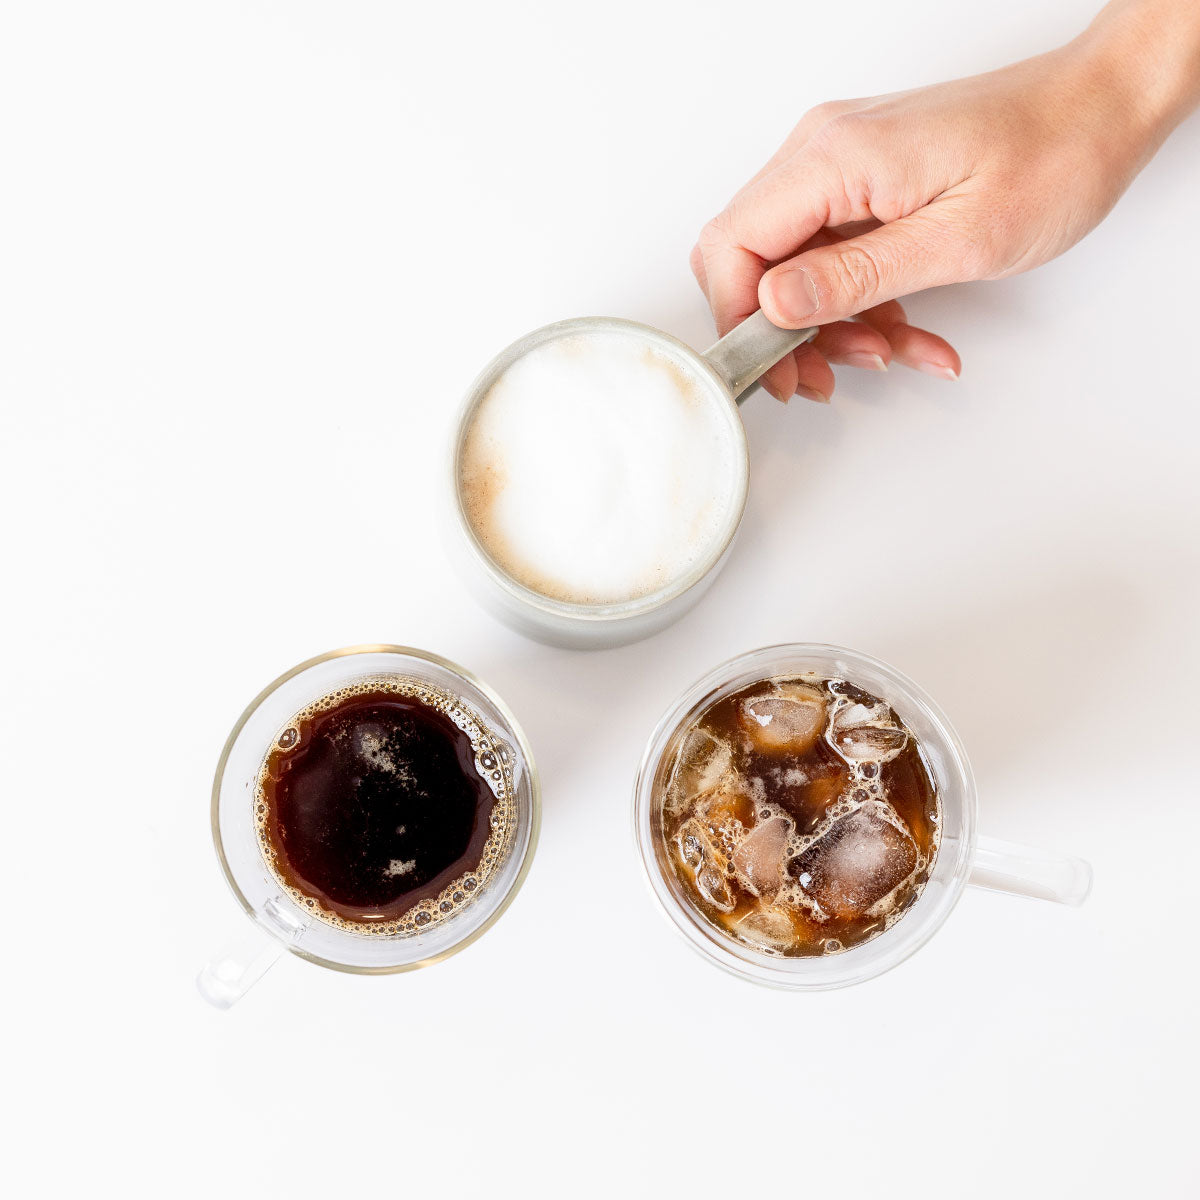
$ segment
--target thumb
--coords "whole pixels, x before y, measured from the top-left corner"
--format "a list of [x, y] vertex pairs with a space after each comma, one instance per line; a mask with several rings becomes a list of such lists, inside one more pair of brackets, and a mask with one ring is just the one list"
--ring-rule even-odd
[[783, 328], [796, 328], [846, 319], [878, 304], [934, 286], [976, 278], [978, 257], [965, 228], [957, 227], [950, 212], [933, 213], [925, 209], [860, 236], [812, 249], [774, 267], [759, 280], [758, 302], [771, 323]]

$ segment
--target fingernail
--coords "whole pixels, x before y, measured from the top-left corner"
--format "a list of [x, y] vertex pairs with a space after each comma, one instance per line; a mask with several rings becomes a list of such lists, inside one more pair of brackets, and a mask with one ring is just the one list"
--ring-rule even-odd
[[852, 352], [846, 354], [842, 360], [845, 364], [869, 370], [884, 372], [888, 369], [887, 365], [880, 355], [867, 352]]
[[771, 289], [774, 305], [781, 317], [790, 324], [798, 326], [816, 313], [820, 305], [820, 298], [814, 279], [804, 267], [796, 267], [772, 276]]
[[759, 380], [764, 390], [776, 400], [786, 404], [788, 398], [783, 397], [775, 385], [765, 379]]
[[798, 395], [812, 401], [824, 404], [831, 404], [831, 398], [818, 390], [802, 385], [798, 385], [796, 390]]
[[943, 365], [930, 362], [920, 362], [916, 364], [918, 370], [935, 377], [950, 381], [957, 381], [959, 377], [958, 373], [951, 368]]

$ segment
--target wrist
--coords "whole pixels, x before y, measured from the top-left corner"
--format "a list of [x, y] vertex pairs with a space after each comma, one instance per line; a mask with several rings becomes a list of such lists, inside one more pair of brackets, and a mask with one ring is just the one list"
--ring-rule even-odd
[[1108, 93], [1121, 120], [1130, 129], [1142, 159], [1150, 157], [1169, 134], [1200, 102], [1200, 5], [1193, 0], [1116, 0], [1106, 6], [1074, 45], [1082, 55], [1096, 88]]

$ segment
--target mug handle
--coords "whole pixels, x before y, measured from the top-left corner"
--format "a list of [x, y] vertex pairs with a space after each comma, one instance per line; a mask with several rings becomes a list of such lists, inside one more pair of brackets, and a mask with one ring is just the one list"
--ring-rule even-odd
[[818, 326], [797, 330], [776, 328], [759, 309], [735, 327], [706, 351], [703, 356], [715, 370], [738, 403], [743, 403], [750, 388], [762, 374], [787, 354], [813, 339], [819, 331]]
[[202, 996], [213, 1006], [223, 1010], [230, 1008], [263, 976], [289, 946], [295, 944], [308, 926], [308, 922], [296, 918], [282, 906], [280, 897], [266, 902], [261, 913], [256, 913], [250, 927], [229, 940], [198, 974], [196, 984]]
[[972, 861], [969, 882], [971, 886], [999, 892], [1046, 900], [1073, 906], [1080, 906], [1090, 893], [1093, 876], [1091, 865], [1080, 858], [1028, 847], [988, 837], [978, 837]]

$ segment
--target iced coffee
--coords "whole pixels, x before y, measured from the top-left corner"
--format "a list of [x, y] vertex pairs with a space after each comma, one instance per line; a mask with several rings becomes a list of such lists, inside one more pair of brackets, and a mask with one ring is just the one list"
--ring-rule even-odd
[[765, 679], [722, 697], [691, 716], [675, 734], [656, 779], [653, 821], [663, 850], [688, 901], [715, 926], [756, 951], [778, 956], [815, 956], [840, 952], [884, 933], [919, 897], [935, 860], [940, 838], [940, 800], [919, 743], [887, 703], [845, 679], [801, 674]]

